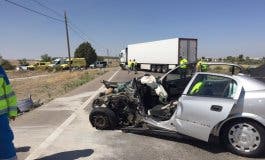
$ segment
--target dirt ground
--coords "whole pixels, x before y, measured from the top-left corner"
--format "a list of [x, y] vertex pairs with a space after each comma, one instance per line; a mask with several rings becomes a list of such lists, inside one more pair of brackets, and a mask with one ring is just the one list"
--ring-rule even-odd
[[52, 74], [52, 72], [38, 70], [36, 71], [20, 71], [13, 70], [9, 71], [6, 71], [9, 78], [9, 79], [20, 78], [35, 76], [41, 75]]
[[[109, 69], [92, 69], [88, 70], [80, 71], [67, 72], [45, 73], [49, 75], [42, 77], [18, 80], [15, 79], [11, 81], [11, 84], [19, 100], [21, 100], [27, 98], [31, 95], [33, 100], [36, 101], [41, 100], [39, 101], [45, 103], [55, 98], [62, 95], [79, 86], [93, 79], [98, 76], [103, 74], [109, 71]], [[19, 77], [22, 75], [14, 75], [13, 78], [15, 77]], [[29, 76], [32, 76], [40, 73], [34, 73]], [[29, 74], [28, 72], [27, 75]]]

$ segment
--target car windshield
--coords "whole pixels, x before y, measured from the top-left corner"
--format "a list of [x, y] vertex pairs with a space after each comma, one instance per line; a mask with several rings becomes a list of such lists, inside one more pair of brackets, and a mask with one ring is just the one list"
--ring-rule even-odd
[[230, 75], [234, 74], [232, 75], [237, 75], [237, 74], [242, 72], [242, 69], [236, 66], [234, 66], [227, 64], [211, 64], [210, 62], [207, 66], [207, 72], [214, 73], [225, 74]]

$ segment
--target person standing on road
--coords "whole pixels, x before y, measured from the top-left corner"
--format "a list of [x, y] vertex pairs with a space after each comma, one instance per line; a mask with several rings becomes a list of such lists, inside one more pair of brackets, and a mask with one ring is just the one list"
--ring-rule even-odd
[[182, 56], [179, 57], [180, 61], [180, 78], [186, 78], [188, 64], [188, 60], [187, 59], [182, 57]]
[[203, 57], [197, 62], [196, 67], [196, 69], [197, 71], [206, 72], [208, 71], [208, 65], [205, 61], [205, 58]]
[[2, 66], [0, 66], [0, 160], [15, 160], [17, 159], [16, 152], [13, 142], [14, 136], [12, 131], [9, 125], [9, 119], [15, 120], [15, 119], [17, 115], [17, 99], [14, 92], [13, 92], [8, 78]]
[[128, 75], [132, 69], [132, 63], [131, 58], [128, 62]]
[[134, 59], [132, 63], [133, 65], [133, 69], [135, 72], [136, 75], [137, 73], [137, 63], [135, 59]]

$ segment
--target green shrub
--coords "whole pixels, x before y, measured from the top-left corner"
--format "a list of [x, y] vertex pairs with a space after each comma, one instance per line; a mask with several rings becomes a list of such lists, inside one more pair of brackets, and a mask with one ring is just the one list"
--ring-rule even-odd
[[1, 66], [6, 70], [11, 70], [15, 69], [16, 66], [12, 65], [8, 60], [2, 59], [1, 62]]

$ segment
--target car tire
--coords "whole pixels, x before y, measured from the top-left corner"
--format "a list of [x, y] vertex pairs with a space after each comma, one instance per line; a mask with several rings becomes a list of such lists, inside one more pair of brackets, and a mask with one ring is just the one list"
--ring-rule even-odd
[[98, 108], [94, 108], [91, 112], [89, 118], [92, 125], [94, 127], [97, 129], [102, 130], [112, 130], [116, 128], [117, 124], [117, 119], [115, 113], [111, 110], [109, 108], [97, 107]]
[[264, 127], [257, 123], [253, 121], [244, 121], [240, 120], [242, 121], [234, 121], [225, 126], [221, 136], [222, 140], [222, 141], [227, 149], [233, 153], [243, 156], [248, 157], [257, 157], [264, 153], [265, 149], [265, 131]]

